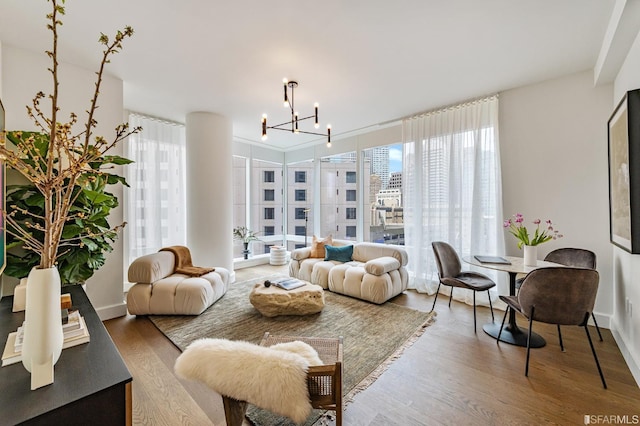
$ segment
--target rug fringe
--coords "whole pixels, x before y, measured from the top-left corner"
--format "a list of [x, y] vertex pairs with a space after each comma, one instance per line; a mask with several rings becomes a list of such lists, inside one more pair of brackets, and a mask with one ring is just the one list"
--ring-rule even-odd
[[435, 320], [437, 313], [433, 310], [426, 320], [416, 331], [412, 336], [403, 343], [400, 347], [375, 369], [364, 379], [353, 388], [343, 399], [344, 406], [345, 406], [354, 400], [355, 395], [366, 389], [380, 377], [389, 367], [392, 363], [400, 357], [406, 349], [414, 344], [424, 333], [427, 327], [431, 325]]

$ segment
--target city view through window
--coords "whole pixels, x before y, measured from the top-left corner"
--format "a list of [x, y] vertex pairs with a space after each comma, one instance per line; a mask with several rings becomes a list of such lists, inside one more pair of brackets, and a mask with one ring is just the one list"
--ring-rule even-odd
[[[363, 167], [359, 167], [356, 151], [319, 159], [318, 177], [314, 160], [292, 163], [288, 165], [234, 156], [234, 226], [247, 226], [258, 233], [259, 240], [251, 244], [252, 255], [269, 253], [271, 245], [285, 245], [290, 250], [310, 245], [314, 234], [319, 237], [330, 235], [335, 239], [358, 241], [360, 229], [362, 240], [388, 244], [404, 244], [404, 232], [402, 194], [402, 143], [363, 150], [360, 157]], [[234, 257], [242, 258], [242, 245], [238, 241], [234, 247]]]

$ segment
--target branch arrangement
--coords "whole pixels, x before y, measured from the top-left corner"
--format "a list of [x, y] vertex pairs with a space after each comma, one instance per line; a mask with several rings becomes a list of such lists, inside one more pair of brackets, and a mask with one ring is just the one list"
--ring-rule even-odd
[[[71, 211], [74, 203], [86, 188], [89, 193], [97, 180], [108, 181], [112, 183], [107, 170], [130, 161], [117, 156], [108, 156], [107, 152], [129, 136], [143, 130], [139, 127], [131, 129], [127, 123], [116, 126], [114, 140], [108, 141], [103, 137], [93, 135], [97, 122], [94, 117], [98, 108], [98, 100], [105, 67], [110, 61], [110, 57], [121, 50], [123, 39], [133, 36], [133, 29], [127, 26], [112, 39], [102, 33], [99, 41], [104, 47], [94, 91], [87, 114], [87, 118], [80, 132], [73, 133], [79, 117], [71, 112], [68, 122], [58, 122], [58, 101], [59, 93], [58, 66], [58, 29], [62, 24], [58, 15], [64, 15], [64, 7], [55, 0], [49, 0], [52, 4], [52, 12], [46, 16], [49, 21], [47, 26], [53, 36], [52, 51], [46, 51], [52, 63], [50, 70], [53, 81], [53, 92], [48, 96], [39, 91], [26, 111], [40, 132], [12, 132], [11, 139], [17, 150], [9, 149], [4, 142], [0, 146], [0, 156], [9, 167], [19, 172], [34, 185], [44, 198], [44, 215], [39, 215], [14, 205], [9, 207], [9, 211], [3, 210], [7, 232], [23, 243], [23, 249], [40, 254], [40, 268], [49, 268], [54, 266], [58, 257], [64, 253], [64, 247], [84, 244], [83, 238], [116, 232], [127, 223], [123, 223], [113, 228], [100, 231], [85, 228], [67, 238], [62, 231], [68, 222], [81, 223], [84, 213]], [[51, 100], [51, 112], [48, 118], [44, 112], [40, 102], [47, 97]]]

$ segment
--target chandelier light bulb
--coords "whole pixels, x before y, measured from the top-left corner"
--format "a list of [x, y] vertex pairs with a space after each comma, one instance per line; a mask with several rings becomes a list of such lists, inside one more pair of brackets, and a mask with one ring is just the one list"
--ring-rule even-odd
[[262, 119], [262, 141], [266, 141], [267, 139], [267, 114], [263, 114]]
[[283, 107], [288, 107], [289, 103], [287, 89], [288, 82], [287, 78], [283, 78], [284, 92], [284, 96]]

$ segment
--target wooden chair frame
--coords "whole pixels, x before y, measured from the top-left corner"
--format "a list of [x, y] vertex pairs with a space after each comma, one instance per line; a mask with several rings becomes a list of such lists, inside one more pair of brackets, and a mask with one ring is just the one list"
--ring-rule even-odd
[[[310, 402], [313, 408], [336, 411], [336, 426], [342, 426], [343, 395], [342, 390], [342, 378], [343, 346], [342, 337], [336, 338], [323, 338], [288, 336], [274, 336], [267, 332], [263, 336], [260, 346], [265, 346], [294, 341], [301, 341], [310, 345], [317, 351], [320, 358], [325, 364], [318, 366], [310, 366], [307, 372], [307, 384], [309, 391]], [[241, 401], [222, 395], [226, 421], [228, 426], [242, 426], [248, 403], [245, 401]]]

